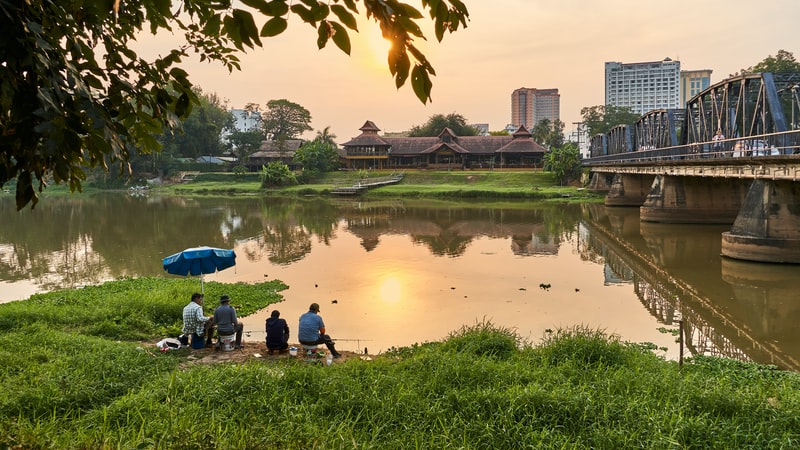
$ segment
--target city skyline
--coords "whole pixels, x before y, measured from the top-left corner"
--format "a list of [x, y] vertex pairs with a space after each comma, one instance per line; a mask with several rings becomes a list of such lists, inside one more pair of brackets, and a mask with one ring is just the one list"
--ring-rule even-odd
[[[697, 3], [681, 0], [672, 3], [665, 13], [653, 5], [627, 0], [612, 0], [599, 4], [568, 0], [561, 2], [521, 0], [500, 0], [493, 2], [466, 1], [471, 16], [467, 28], [448, 35], [438, 44], [427, 20], [421, 22], [428, 41], [417, 42], [436, 70], [433, 80], [432, 102], [424, 105], [416, 98], [409, 83], [397, 90], [385, 62], [387, 46], [374, 22], [361, 18], [358, 33], [351, 33], [352, 51], [349, 57], [332, 44], [318, 51], [315, 31], [298, 20], [290, 20], [289, 27], [281, 36], [263, 39], [264, 47], [241, 56], [241, 71], [230, 74], [219, 65], [187, 60], [183, 63], [195, 85], [226, 100], [228, 108], [242, 108], [250, 102], [265, 106], [269, 100], [285, 98], [310, 110], [314, 131], [303, 136], [310, 137], [327, 126], [340, 142], [356, 136], [365, 120], [371, 120], [384, 132], [399, 132], [424, 123], [432, 114], [460, 113], [471, 123], [488, 123], [491, 131], [504, 129], [511, 121], [511, 92], [521, 87], [558, 89], [561, 97], [561, 116], [567, 136], [580, 118], [580, 108], [604, 104], [604, 64], [608, 61], [633, 62], [662, 60], [667, 57], [680, 61], [682, 70], [713, 69], [712, 84], [785, 49], [800, 58], [800, 46], [792, 35], [800, 3], [781, 1], [758, 5], [740, 0]], [[142, 56], [166, 53], [162, 37], [141, 36]], [[627, 18], [620, 24], [621, 10]]]

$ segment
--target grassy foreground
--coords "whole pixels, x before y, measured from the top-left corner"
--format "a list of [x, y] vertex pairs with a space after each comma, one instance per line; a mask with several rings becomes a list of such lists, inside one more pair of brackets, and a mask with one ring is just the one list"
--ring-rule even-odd
[[[180, 311], [197, 285], [196, 280], [144, 278], [112, 282], [95, 287], [36, 295], [27, 300], [0, 305], [0, 448], [152, 448], [175, 449], [448, 448], [499, 449], [544, 448], [604, 449], [675, 448], [787, 449], [800, 447], [800, 375], [716, 358], [694, 358], [681, 367], [652, 354], [651, 345], [626, 343], [600, 332], [579, 327], [550, 332], [536, 345], [523, 341], [512, 331], [485, 322], [453, 331], [445, 341], [395, 349], [369, 361], [354, 359], [327, 367], [294, 360], [254, 360], [246, 364], [186, 365], [192, 350], [151, 353], [140, 340], [152, 342], [180, 328]], [[253, 285], [206, 283], [207, 297], [228, 292], [243, 315], [280, 300], [281, 281]]]

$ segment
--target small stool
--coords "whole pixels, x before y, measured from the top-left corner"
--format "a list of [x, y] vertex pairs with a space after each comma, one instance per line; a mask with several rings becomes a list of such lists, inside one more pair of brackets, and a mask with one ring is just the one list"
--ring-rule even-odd
[[219, 335], [218, 340], [219, 338], [219, 344], [220, 350], [225, 351], [231, 351], [234, 349], [235, 339], [235, 334], [230, 335]]
[[310, 355], [314, 355], [316, 354], [318, 349], [318, 345], [314, 344], [301, 344], [302, 347], [305, 353], [310, 356]]

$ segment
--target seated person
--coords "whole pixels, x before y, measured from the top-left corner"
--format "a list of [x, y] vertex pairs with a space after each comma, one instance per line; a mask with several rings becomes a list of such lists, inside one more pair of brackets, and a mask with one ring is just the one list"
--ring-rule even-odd
[[193, 293], [191, 300], [183, 309], [183, 326], [182, 333], [187, 336], [191, 336], [191, 340], [194, 348], [201, 348], [204, 346], [198, 344], [205, 338], [206, 340], [205, 347], [212, 346], [212, 342], [214, 327], [214, 322], [212, 318], [205, 316], [202, 308], [204, 297], [201, 293]]
[[320, 306], [316, 303], [312, 303], [309, 308], [309, 311], [301, 315], [299, 322], [298, 337], [301, 344], [308, 345], [316, 345], [324, 343], [334, 358], [338, 358], [342, 355], [335, 349], [334, 344], [330, 337], [325, 332], [325, 326], [322, 319], [318, 314]]
[[279, 318], [281, 313], [277, 310], [273, 310], [270, 318], [266, 319], [266, 345], [271, 354], [273, 350], [282, 353], [288, 352], [288, 342], [290, 331], [287, 322], [283, 319]]
[[219, 336], [226, 336], [235, 334], [235, 349], [243, 348], [242, 344], [243, 324], [239, 322], [234, 308], [230, 304], [230, 297], [227, 295], [222, 295], [219, 300], [220, 304], [215, 310], [213, 319]]

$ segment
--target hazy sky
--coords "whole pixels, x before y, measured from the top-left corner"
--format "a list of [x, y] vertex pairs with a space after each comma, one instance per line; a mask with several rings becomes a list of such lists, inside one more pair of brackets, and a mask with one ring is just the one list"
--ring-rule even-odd
[[[561, 120], [565, 122], [567, 135], [580, 119], [580, 108], [604, 103], [604, 62], [609, 61], [631, 62], [660, 61], [667, 57], [680, 61], [682, 70], [713, 69], [712, 84], [783, 49], [800, 58], [800, 3], [796, 0], [722, 0], [700, 1], [678, 0], [667, 2], [620, 0], [464, 0], [470, 11], [469, 25], [437, 43], [430, 27], [424, 29], [429, 41], [420, 44], [438, 74], [433, 79], [432, 103], [421, 104], [408, 84], [397, 91], [386, 65], [385, 47], [374, 22], [361, 21], [359, 34], [351, 34], [353, 49], [349, 58], [331, 43], [321, 51], [316, 48], [316, 31], [293, 16], [284, 35], [264, 40], [264, 47], [242, 57], [242, 71], [230, 74], [217, 64], [187, 62], [192, 81], [206, 92], [215, 92], [233, 108], [240, 108], [250, 102], [265, 105], [269, 100], [285, 98], [310, 110], [314, 131], [330, 126], [340, 143], [360, 134], [358, 128], [369, 119], [385, 132], [402, 131], [421, 124], [434, 114], [460, 113], [471, 123], [488, 123], [491, 131], [504, 128], [511, 120], [511, 92], [518, 88], [558, 88], [561, 96]], [[419, 8], [420, 1], [404, 0]]]

